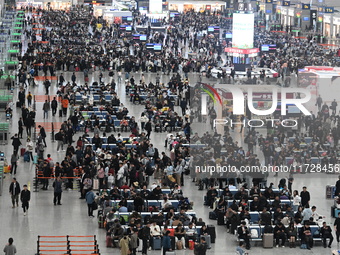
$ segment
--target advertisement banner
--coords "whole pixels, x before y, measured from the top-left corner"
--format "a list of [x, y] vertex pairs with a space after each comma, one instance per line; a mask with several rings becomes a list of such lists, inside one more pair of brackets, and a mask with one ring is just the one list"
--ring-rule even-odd
[[232, 46], [233, 48], [246, 49], [254, 48], [254, 43], [253, 45], [254, 37], [254, 14], [252, 13], [234, 13], [233, 16], [233, 31]]

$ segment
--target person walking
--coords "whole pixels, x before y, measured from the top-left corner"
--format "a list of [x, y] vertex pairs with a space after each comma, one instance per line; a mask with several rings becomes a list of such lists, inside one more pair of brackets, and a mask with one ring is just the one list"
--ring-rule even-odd
[[61, 205], [62, 186], [62, 181], [59, 175], [54, 182], [53, 184], [54, 192], [54, 197], [53, 202], [56, 207], [57, 203], [58, 201], [58, 205]]
[[23, 134], [23, 128], [24, 124], [22, 118], [23, 117], [20, 117], [18, 123], [18, 135], [21, 140], [23, 137], [22, 138]]
[[58, 106], [58, 102], [57, 101], [55, 96], [51, 102], [52, 115], [55, 116], [55, 115], [57, 111]]
[[6, 255], [13, 255], [17, 253], [17, 250], [15, 245], [13, 245], [13, 238], [9, 238], [8, 243], [4, 248], [3, 251], [5, 254]]
[[10, 90], [11, 90], [12, 86], [12, 80], [10, 76], [11, 75], [8, 75], [5, 81], [5, 88], [7, 85], [7, 89]]
[[45, 139], [46, 137], [46, 133], [44, 127], [43, 128], [40, 124], [38, 127], [40, 129], [40, 133], [39, 131], [42, 140], [44, 144], [45, 147], [47, 147]]
[[30, 138], [27, 138], [26, 147], [26, 151], [29, 155], [32, 161], [33, 161], [33, 150], [34, 146], [33, 148], [34, 145], [32, 141], [31, 142]]
[[148, 223], [143, 227], [141, 231], [142, 231], [142, 241], [143, 245], [142, 246], [142, 255], [147, 255], [148, 247], [149, 249], [149, 244], [151, 236], [150, 222], [146, 222]]
[[130, 239], [126, 234], [125, 234], [123, 238], [121, 238], [119, 242], [119, 246], [121, 250], [121, 255], [129, 255], [130, 253], [129, 245]]
[[29, 90], [27, 97], [26, 95], [27, 101], [27, 105], [29, 108], [32, 104], [33, 95], [32, 95], [30, 91]]
[[11, 172], [9, 173], [16, 175], [17, 166], [17, 162], [19, 158], [17, 151], [14, 151], [11, 157]]
[[19, 195], [21, 190], [20, 189], [20, 185], [17, 181], [16, 178], [13, 178], [9, 188], [9, 192], [11, 196], [12, 204], [12, 208], [15, 208], [15, 202], [18, 208]]
[[339, 211], [338, 216], [335, 221], [334, 224], [334, 231], [335, 229], [337, 243], [339, 244], [340, 240], [340, 213]]
[[93, 212], [93, 203], [95, 202], [94, 198], [95, 200], [95, 195], [92, 190], [92, 188], [91, 186], [85, 196], [86, 202], [87, 202], [88, 210], [88, 216], [92, 218], [94, 217]]
[[46, 99], [44, 104], [43, 105], [43, 109], [42, 107], [43, 111], [43, 116], [44, 120], [46, 118], [47, 120], [48, 116], [48, 113], [50, 110], [51, 109], [50, 104]]
[[51, 83], [47, 78], [44, 83], [45, 91], [45, 95], [48, 95], [49, 93], [49, 88], [51, 85]]
[[22, 203], [23, 213], [24, 211], [24, 216], [28, 215], [27, 214], [27, 212], [29, 208], [29, 204], [31, 196], [30, 191], [29, 192], [28, 188], [26, 184], [24, 185], [23, 186], [23, 191], [22, 189], [20, 199]]
[[145, 125], [144, 129], [145, 129], [146, 132], [147, 130], [147, 136], [146, 134], [147, 139], [150, 139], [150, 135], [152, 130], [152, 126], [151, 121], [150, 119]]
[[74, 72], [73, 73], [71, 77], [72, 84], [75, 84], [76, 80], [76, 76]]
[[18, 136], [18, 134], [16, 134], [12, 137], [10, 138], [13, 140], [12, 143], [13, 148], [13, 152], [16, 152], [14, 151], [18, 152], [18, 150], [21, 144], [21, 142]]
[[171, 251], [171, 240], [169, 235], [170, 233], [170, 231], [166, 231], [166, 232], [163, 237], [162, 241], [163, 251], [163, 255], [167, 255], [166, 254], [167, 251]]

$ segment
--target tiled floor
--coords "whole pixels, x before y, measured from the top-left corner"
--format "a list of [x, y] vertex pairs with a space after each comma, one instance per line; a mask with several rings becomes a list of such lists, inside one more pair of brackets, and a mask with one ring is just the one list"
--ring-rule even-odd
[[[105, 230], [98, 229], [97, 218], [91, 219], [87, 217], [87, 208], [84, 201], [78, 199], [79, 195], [77, 191], [64, 191], [62, 197], [62, 206], [53, 206], [53, 194], [51, 190], [45, 191], [33, 192], [28, 216], [24, 217], [21, 208], [12, 209], [8, 189], [12, 177], [7, 174], [0, 198], [0, 217], [1, 221], [0, 244], [4, 245], [9, 237], [13, 237], [18, 250], [19, 255], [35, 254], [37, 235], [97, 235], [102, 255], [117, 254], [119, 249], [105, 248]], [[311, 194], [311, 203], [317, 206], [319, 213], [325, 215], [328, 223], [334, 222], [330, 217], [330, 207], [333, 201], [325, 200], [325, 185], [335, 183], [337, 176], [333, 175], [300, 174], [295, 176], [294, 189], [301, 190], [303, 184], [307, 186]], [[216, 226], [217, 234], [217, 239], [208, 254], [226, 254], [235, 255], [236, 237], [227, 233], [224, 226]], [[187, 177], [183, 191], [194, 203], [194, 211], [209, 224], [217, 224], [207, 218], [209, 209], [203, 206], [203, 197], [206, 191], [198, 191], [196, 187]], [[320, 244], [310, 251], [305, 250], [284, 248], [263, 249], [260, 242], [258, 247], [253, 247], [249, 254], [266, 255], [277, 253], [302, 254], [331, 254], [330, 249], [324, 249]], [[48, 132], [50, 123], [58, 124], [67, 118], [51, 117], [44, 122], [42, 110], [43, 96], [45, 92], [41, 81], [38, 81], [39, 86], [30, 89], [34, 95], [40, 95], [37, 104], [37, 122], [45, 126]], [[34, 173], [33, 163], [24, 163], [22, 157], [19, 162], [17, 177], [18, 181], [21, 185], [28, 184], [30, 189], [33, 190], [32, 184]], [[129, 104], [123, 85], [118, 85], [118, 92], [122, 102], [128, 106], [131, 115], [140, 116], [141, 106]], [[55, 162], [63, 159], [64, 155], [56, 152], [56, 143], [52, 143], [48, 135], [47, 142], [48, 146], [46, 152], [51, 154]], [[154, 145], [162, 151], [164, 150], [164, 133], [152, 133], [151, 137]], [[12, 123], [11, 135], [16, 132], [19, 113], [15, 108]], [[280, 178], [286, 177], [283, 173], [276, 177], [270, 176], [268, 181], [272, 181], [277, 185]], [[232, 136], [242, 144], [243, 138], [241, 133], [235, 131]], [[12, 151], [11, 145], [0, 147], [5, 152], [7, 157], [11, 156], [6, 153]], [[53, 80], [49, 95], [53, 95], [56, 90], [56, 81]], [[190, 249], [185, 251], [176, 251], [177, 254], [194, 254]], [[189, 76], [191, 83], [198, 79], [198, 75], [193, 74]], [[70, 79], [71, 73], [64, 73], [66, 80]], [[155, 74], [146, 74], [146, 80], [150, 79]], [[151, 251], [150, 254], [161, 254], [161, 251]], [[163, 82], [167, 81], [168, 76], [162, 76]], [[336, 241], [331, 248], [336, 249]], [[134, 74], [135, 78], [141, 74]], [[76, 74], [81, 77], [80, 73]]]

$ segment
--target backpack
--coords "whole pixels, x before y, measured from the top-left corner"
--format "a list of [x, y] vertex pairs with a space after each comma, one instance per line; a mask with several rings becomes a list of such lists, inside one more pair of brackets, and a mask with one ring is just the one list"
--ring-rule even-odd
[[151, 165], [151, 163], [149, 160], [146, 164], [145, 169], [145, 173], [149, 176], [153, 175], [154, 171], [154, 170]]
[[55, 134], [55, 139], [56, 141], [60, 141], [62, 137], [61, 133], [59, 132]]
[[143, 239], [144, 236], [143, 229], [142, 227], [138, 232], [138, 237], [139, 239]]

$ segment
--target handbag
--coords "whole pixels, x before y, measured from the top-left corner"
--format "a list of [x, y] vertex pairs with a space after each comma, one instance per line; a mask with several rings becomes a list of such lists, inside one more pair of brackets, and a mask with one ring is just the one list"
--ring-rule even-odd
[[96, 202], [94, 201], [92, 204], [92, 208], [93, 210], [97, 210], [98, 208], [98, 206]]

